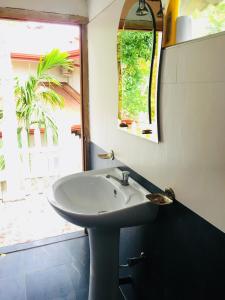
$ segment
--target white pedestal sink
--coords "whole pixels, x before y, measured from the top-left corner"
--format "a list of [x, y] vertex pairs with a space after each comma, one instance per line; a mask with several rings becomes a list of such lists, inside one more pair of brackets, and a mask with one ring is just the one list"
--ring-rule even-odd
[[156, 218], [158, 210], [158, 206], [150, 202], [145, 196], [150, 193], [131, 178], [130, 177], [128, 186], [124, 186], [111, 177], [106, 178], [107, 174], [120, 178], [122, 171], [116, 168], [102, 170], [85, 172], [64, 177], [55, 182], [49, 194], [48, 198], [50, 203], [61, 216], [70, 222], [80, 226], [88, 228], [90, 247], [90, 267], [89, 300], [122, 300], [119, 290], [119, 244], [120, 228], [140, 225], [151, 222]]

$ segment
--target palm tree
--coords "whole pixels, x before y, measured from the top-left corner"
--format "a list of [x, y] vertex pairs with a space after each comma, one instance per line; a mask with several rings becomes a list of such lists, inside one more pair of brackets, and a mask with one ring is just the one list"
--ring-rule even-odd
[[[51, 52], [41, 58], [38, 64], [36, 73], [33, 75], [29, 75], [28, 79], [22, 84], [20, 82], [18, 78], [15, 78], [16, 113], [19, 125], [18, 130], [18, 137], [20, 137], [20, 133], [24, 128], [27, 132], [28, 140], [29, 138], [29, 131], [31, 127], [45, 128], [45, 136], [47, 133], [46, 129], [51, 128], [53, 133], [53, 138], [56, 142], [58, 135], [58, 128], [51, 113], [52, 109], [57, 107], [62, 108], [64, 104], [64, 100], [62, 96], [57, 93], [52, 89], [53, 85], [60, 86], [61, 84], [55, 77], [49, 74], [49, 71], [56, 67], [60, 67], [70, 71], [73, 69], [73, 61], [68, 57], [68, 53], [62, 52], [58, 49], [53, 49]], [[4, 156], [0, 154], [0, 170], [3, 170], [5, 166]], [[3, 119], [3, 111], [0, 109], [0, 119]], [[21, 144], [20, 138], [18, 143]]]
[[53, 49], [50, 53], [41, 58], [38, 64], [36, 74], [30, 75], [24, 84], [20, 84], [19, 79], [16, 78], [15, 92], [16, 102], [16, 110], [19, 126], [19, 131], [25, 128], [29, 134], [30, 127], [48, 128], [52, 128], [54, 139], [57, 139], [58, 133], [58, 128], [51, 114], [51, 109], [57, 107], [62, 108], [64, 104], [64, 98], [61, 96], [52, 89], [53, 84], [54, 85], [60, 86], [61, 84], [56, 78], [49, 74], [49, 71], [56, 67], [61, 67], [71, 71], [73, 68], [72, 60], [68, 58], [68, 54], [57, 49]]

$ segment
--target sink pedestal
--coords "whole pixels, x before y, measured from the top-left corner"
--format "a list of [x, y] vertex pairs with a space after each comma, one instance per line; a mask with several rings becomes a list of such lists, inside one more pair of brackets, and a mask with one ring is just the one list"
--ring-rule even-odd
[[119, 245], [120, 229], [99, 229], [90, 228], [88, 229], [90, 248], [90, 275], [89, 292], [89, 296], [88, 300], [118, 300], [122, 299], [119, 288]]
[[155, 220], [159, 207], [145, 197], [150, 193], [130, 177], [129, 186], [123, 186], [114, 179], [122, 178], [124, 174], [117, 168], [110, 169], [91, 171], [69, 175], [59, 179], [54, 183], [48, 197], [50, 203], [60, 215], [68, 221], [79, 226], [88, 228], [90, 247], [90, 273], [89, 296], [88, 300], [124, 300], [124, 296], [119, 286], [119, 246], [120, 228], [142, 225]]

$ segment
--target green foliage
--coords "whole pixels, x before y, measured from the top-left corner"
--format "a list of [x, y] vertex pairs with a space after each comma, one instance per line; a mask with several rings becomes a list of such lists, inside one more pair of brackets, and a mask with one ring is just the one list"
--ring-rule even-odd
[[128, 30], [118, 31], [118, 50], [119, 72], [120, 81], [119, 86], [120, 107], [119, 108], [119, 118], [126, 118], [133, 119], [138, 118], [138, 114], [141, 112], [147, 112], [148, 110], [149, 77], [152, 53], [153, 39], [153, 34], [152, 32]]
[[3, 155], [0, 155], [0, 169], [1, 171], [5, 169], [5, 160]]
[[58, 107], [62, 108], [64, 104], [64, 99], [50, 87], [52, 84], [60, 86], [60, 82], [55, 78], [49, 74], [50, 70], [56, 67], [62, 67], [71, 70], [73, 67], [72, 61], [68, 58], [68, 54], [57, 49], [53, 49], [50, 53], [40, 59], [37, 69], [36, 75], [30, 75], [25, 83], [21, 84], [18, 78], [16, 78], [15, 92], [16, 102], [16, 112], [19, 123], [19, 127], [28, 130], [34, 125], [40, 128], [52, 128], [54, 140], [57, 140], [58, 130], [51, 112], [53, 107]]
[[[46, 72], [55, 67], [62, 67], [68, 70], [72, 70], [73, 68], [72, 60], [68, 59], [68, 53], [66, 52], [62, 52], [58, 49], [53, 49], [52, 51], [40, 59], [40, 61], [37, 70], [37, 76], [38, 78], [46, 80], [47, 77], [49, 77], [51, 81], [52, 78]], [[58, 81], [53, 78], [53, 80]]]
[[225, 31], [225, 1], [223, 1], [218, 4], [214, 6], [213, 5], [209, 5], [207, 10], [208, 18], [210, 25], [210, 32], [211, 34], [223, 31]]
[[214, 4], [210, 4], [203, 10], [198, 10], [196, 9], [193, 14], [193, 18], [196, 19], [204, 18], [208, 20], [208, 29], [207, 27], [208, 34], [214, 34], [223, 31], [225, 31], [225, 0], [222, 0], [224, 1], [220, 1], [218, 4], [212, 5]]
[[[199, 1], [193, 0], [182, 0], [181, 3], [180, 15], [189, 15], [193, 17], [193, 19], [203, 19], [207, 22], [209, 27], [205, 28], [205, 33], [201, 35], [219, 33], [217, 32], [225, 31], [225, 0], [197, 0]], [[193, 28], [198, 32], [199, 28]]]
[[[4, 170], [5, 168], [5, 162], [4, 155], [1, 154], [0, 157], [0, 171]], [[0, 139], [0, 150], [3, 146], [3, 141], [4, 140]]]
[[[19, 148], [22, 144], [21, 137], [21, 132], [23, 128], [27, 131], [29, 138], [29, 129], [34, 126], [47, 129], [52, 128], [54, 142], [56, 143], [58, 136], [58, 129], [51, 112], [53, 108], [57, 107], [62, 108], [64, 104], [64, 99], [52, 89], [52, 85], [61, 86], [60, 82], [54, 77], [49, 74], [49, 71], [56, 67], [61, 67], [69, 70], [73, 70], [73, 62], [68, 58], [68, 54], [57, 49], [53, 49], [52, 51], [40, 59], [37, 69], [36, 74], [30, 75], [24, 83], [20, 83], [19, 78], [15, 78], [15, 87], [16, 109], [16, 113], [19, 125], [17, 132]], [[4, 156], [0, 154], [0, 170], [5, 169], [5, 163]], [[3, 119], [3, 110], [0, 110], [0, 119]], [[47, 130], [45, 130], [45, 134], [47, 134]]]

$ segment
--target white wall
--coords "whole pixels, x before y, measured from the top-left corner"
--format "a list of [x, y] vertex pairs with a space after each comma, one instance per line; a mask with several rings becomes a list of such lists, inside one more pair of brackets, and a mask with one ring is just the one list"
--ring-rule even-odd
[[68, 79], [68, 84], [79, 93], [80, 93], [80, 68], [76, 67], [75, 67], [73, 72], [69, 78]]
[[116, 0], [88, 0], [88, 8], [89, 20], [91, 20], [95, 17], [114, 1]]
[[[13, 60], [12, 63], [14, 76], [20, 78], [21, 82], [26, 81], [29, 76], [30, 75], [36, 73], [38, 62], [34, 62]], [[58, 68], [54, 68], [54, 69], [50, 71], [50, 74], [54, 76], [61, 82], [67, 82], [68, 80], [67, 78], [62, 75], [60, 69]]]
[[25, 0], [0, 0], [0, 7], [4, 7], [19, 8], [38, 11], [54, 12], [59, 13], [66, 14], [70, 14], [84, 16], [88, 16], [87, 5], [87, 1], [85, 0], [45, 0], [47, 1], [41, 0], [37, 1]]
[[117, 27], [124, 0], [117, 0], [89, 23], [88, 27], [89, 49], [90, 103], [90, 117], [91, 141], [106, 150], [114, 149], [117, 160], [118, 159], [161, 188], [171, 187], [175, 190], [177, 199], [185, 205], [225, 232], [225, 103], [225, 69], [224, 64], [225, 42], [225, 34], [220, 34], [214, 37], [194, 41], [169, 48], [164, 51], [160, 107], [160, 120], [162, 140], [160, 144], [155, 144], [149, 141], [128, 134], [117, 129], [117, 112], [118, 88], [116, 48]]

